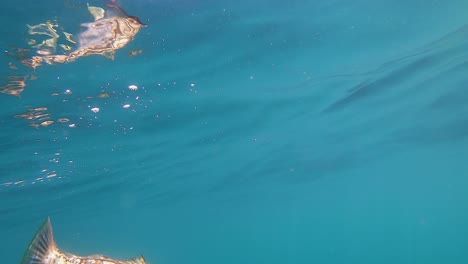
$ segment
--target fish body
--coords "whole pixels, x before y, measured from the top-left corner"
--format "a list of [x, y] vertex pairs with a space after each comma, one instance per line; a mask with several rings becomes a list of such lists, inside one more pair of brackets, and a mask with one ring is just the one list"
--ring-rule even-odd
[[103, 255], [80, 256], [64, 252], [59, 249], [55, 241], [50, 218], [47, 218], [46, 222], [42, 226], [36, 234], [25, 255], [21, 264], [149, 264], [143, 256], [134, 259], [126, 260], [116, 260]]

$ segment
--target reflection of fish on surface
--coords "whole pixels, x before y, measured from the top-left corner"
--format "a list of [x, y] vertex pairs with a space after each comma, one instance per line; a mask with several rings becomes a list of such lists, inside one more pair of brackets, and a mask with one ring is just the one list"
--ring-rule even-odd
[[134, 56], [138, 55], [142, 53], [142, 49], [138, 49], [140, 50], [134, 50], [129, 53], [130, 56]]
[[21, 264], [91, 264], [148, 264], [143, 257], [127, 260], [115, 260], [105, 256], [101, 255], [79, 256], [63, 252], [59, 250], [55, 241], [52, 227], [49, 217], [47, 220], [39, 230], [30, 245], [25, 255]]
[[101, 55], [109, 58], [114, 59], [115, 51], [122, 48], [132, 41], [141, 28], [146, 26], [137, 17], [129, 16], [119, 7], [115, 5], [108, 5], [108, 7], [113, 8], [119, 13], [105, 11], [104, 9], [96, 7], [88, 6], [88, 10], [95, 19], [95, 22], [83, 23], [82, 27], [86, 29], [78, 35], [79, 48], [67, 54], [33, 56], [29, 61], [25, 63], [33, 68], [40, 66], [44, 62], [49, 64], [58, 63], [64, 63], [71, 62], [81, 57], [92, 55]]
[[29, 77], [29, 79], [33, 79], [34, 77], [32, 76], [22, 75], [20, 76], [9, 76], [5, 79], [7, 79], [7, 83], [4, 85], [0, 86], [0, 93], [8, 94], [9, 95], [18, 96], [22, 93], [26, 86], [26, 81]]

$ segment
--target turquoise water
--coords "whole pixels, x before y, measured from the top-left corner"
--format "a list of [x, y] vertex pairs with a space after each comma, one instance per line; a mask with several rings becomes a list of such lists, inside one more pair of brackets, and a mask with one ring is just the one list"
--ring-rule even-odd
[[[246, 1], [120, 0], [121, 7], [147, 24], [130, 44], [117, 52], [115, 60], [97, 56], [86, 57], [69, 64], [46, 65], [33, 71], [8, 69], [9, 56], [2, 54], [2, 76], [12, 73], [33, 74], [38, 79], [29, 81], [20, 98], [0, 93], [0, 226], [2, 263], [19, 263], [31, 239], [47, 216], [51, 217], [57, 242], [63, 250], [82, 255], [101, 253], [117, 258], [129, 258], [143, 254], [149, 262], [165, 264], [192, 263], [468, 263], [468, 103], [468, 1], [343, 1]], [[54, 18], [71, 33], [79, 33], [79, 23], [91, 21], [84, 1], [51, 1], [1, 2], [1, 48], [27, 47], [27, 27]], [[36, 128], [30, 126], [29, 121], [14, 116], [44, 106], [54, 124]], [[140, 49], [142, 54], [129, 57], [129, 52]], [[92, 5], [103, 6], [101, 1], [89, 1]], [[135, 92], [128, 88], [131, 84], [139, 86]], [[67, 118], [70, 122], [58, 123], [58, 118]]]

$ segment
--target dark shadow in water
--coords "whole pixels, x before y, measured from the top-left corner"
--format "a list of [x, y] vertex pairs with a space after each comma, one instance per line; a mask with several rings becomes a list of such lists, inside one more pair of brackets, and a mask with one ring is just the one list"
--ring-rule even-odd
[[447, 67], [451, 64], [464, 63], [459, 60], [465, 57], [468, 51], [468, 25], [457, 31], [447, 35], [437, 41], [426, 46], [417, 51], [413, 54], [384, 64], [378, 69], [366, 74], [365, 80], [348, 90], [346, 95], [332, 103], [322, 111], [325, 113], [340, 111], [344, 108], [359, 104], [363, 100], [372, 100], [372, 98], [387, 96], [387, 93], [403, 89], [416, 89], [420, 87], [413, 85], [414, 81], [422, 82], [424, 78], [430, 78], [442, 68]]

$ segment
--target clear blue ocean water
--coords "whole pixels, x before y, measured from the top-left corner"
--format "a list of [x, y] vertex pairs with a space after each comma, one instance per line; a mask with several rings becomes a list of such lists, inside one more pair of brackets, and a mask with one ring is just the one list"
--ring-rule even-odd
[[[58, 245], [63, 251], [84, 255], [98, 253], [125, 259], [143, 254], [150, 263], [170, 264], [349, 263], [468, 263], [468, 0], [441, 1], [359, 0], [303, 1], [119, 0], [118, 4], [129, 14], [139, 17], [148, 27], [142, 29], [131, 43], [117, 52], [114, 61], [100, 56], [85, 57], [68, 64], [45, 65], [34, 71], [8, 68], [11, 58], [2, 53], [0, 74], [34, 74], [20, 97], [0, 94], [0, 263], [19, 263], [37, 229], [50, 215]], [[93, 21], [85, 5], [103, 6], [103, 1], [50, 0], [46, 1], [2, 1], [0, 10], [1, 32], [0, 47], [6, 51], [14, 47], [28, 47], [28, 25], [33, 25], [56, 19], [61, 27], [74, 34], [80, 33], [80, 23]], [[28, 120], [14, 117], [35, 108], [44, 108], [54, 124], [32, 128]], [[131, 57], [129, 52], [141, 49], [142, 53]], [[129, 85], [138, 85], [138, 91], [129, 90]], [[68, 118], [68, 122], [58, 122], [58, 118]]]

